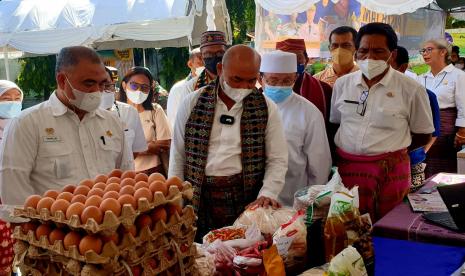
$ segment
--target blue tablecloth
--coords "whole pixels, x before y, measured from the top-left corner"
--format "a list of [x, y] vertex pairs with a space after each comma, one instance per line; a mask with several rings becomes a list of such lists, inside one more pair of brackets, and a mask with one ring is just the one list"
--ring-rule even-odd
[[465, 247], [457, 247], [403, 240], [394, 239], [388, 238], [374, 237], [375, 259], [375, 276], [382, 276], [409, 275], [414, 276], [435, 276], [450, 275], [458, 269], [465, 261]]

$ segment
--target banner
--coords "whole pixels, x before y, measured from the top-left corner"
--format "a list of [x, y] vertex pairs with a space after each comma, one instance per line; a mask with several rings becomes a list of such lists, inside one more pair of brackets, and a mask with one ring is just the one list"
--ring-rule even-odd
[[341, 0], [336, 3], [330, 0], [322, 0], [313, 5], [310, 9], [304, 12], [287, 15], [276, 14], [268, 11], [257, 4], [256, 11], [255, 47], [260, 53], [274, 49], [276, 42], [291, 38], [300, 38], [305, 39], [307, 50], [310, 57], [329, 57], [328, 42], [330, 32], [341, 25], [351, 26], [357, 30], [365, 24], [373, 22], [383, 22], [391, 25], [398, 35], [400, 45], [408, 49], [411, 54], [418, 53], [421, 43], [429, 39], [443, 37], [445, 21], [445, 13], [441, 11], [425, 9], [419, 9], [413, 13], [398, 15], [385, 15], [368, 10], [356, 0]]
[[131, 68], [134, 66], [133, 49], [125, 49], [123, 50], [106, 50], [98, 51], [98, 53], [104, 62], [105, 66], [109, 66], [114, 67], [118, 69], [119, 80], [121, 80], [129, 70]]
[[446, 33], [450, 34], [450, 37], [448, 37], [450, 43], [459, 47], [460, 49], [460, 56], [465, 56], [465, 28], [461, 28], [457, 29], [446, 29]]

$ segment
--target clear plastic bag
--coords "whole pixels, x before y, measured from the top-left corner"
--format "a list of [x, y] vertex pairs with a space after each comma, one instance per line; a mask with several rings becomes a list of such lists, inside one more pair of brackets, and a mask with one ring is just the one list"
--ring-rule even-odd
[[215, 264], [216, 271], [220, 273], [225, 272], [229, 272], [233, 270], [233, 260], [236, 255], [236, 250], [226, 244], [220, 240], [216, 240], [205, 248], [207, 252], [213, 255]]
[[239, 218], [235, 221], [234, 226], [238, 227], [243, 226], [250, 226], [253, 224], [257, 225], [261, 233], [266, 234], [272, 235], [278, 230], [281, 225], [289, 221], [293, 216], [296, 212], [291, 208], [285, 207], [277, 209], [269, 208], [258, 207], [258, 205], [247, 209], [241, 214]]

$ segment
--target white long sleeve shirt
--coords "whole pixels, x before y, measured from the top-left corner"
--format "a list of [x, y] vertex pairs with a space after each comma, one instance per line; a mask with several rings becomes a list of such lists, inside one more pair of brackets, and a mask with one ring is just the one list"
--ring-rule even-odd
[[177, 113], [182, 102], [190, 93], [194, 92], [194, 88], [197, 81], [199, 77], [194, 77], [189, 80], [183, 80], [176, 83], [171, 89], [168, 96], [167, 107], [167, 114], [168, 120], [171, 126], [173, 130], [176, 119]]
[[125, 139], [132, 153], [145, 152], [148, 148], [147, 142], [145, 140], [144, 131], [142, 127], [141, 121], [137, 110], [129, 104], [117, 101], [115, 106], [114, 104], [111, 110], [112, 112], [121, 119], [125, 133]]
[[[242, 102], [237, 103], [229, 110], [218, 96], [213, 125], [211, 131], [207, 162], [205, 172], [206, 176], [230, 176], [242, 172], [241, 153], [240, 121], [243, 109]], [[265, 134], [266, 144], [266, 165], [263, 186], [259, 192], [259, 196], [265, 196], [276, 200], [284, 185], [286, 172], [288, 167], [288, 154], [286, 141], [284, 137], [282, 124], [277, 107], [271, 100], [266, 99], [268, 110], [268, 120]], [[177, 176], [184, 179], [185, 151], [185, 146], [184, 142], [185, 132], [185, 125], [200, 95], [201, 90], [189, 94], [180, 106], [175, 125], [171, 147], [170, 160], [169, 176]], [[220, 117], [222, 114], [233, 116], [236, 122], [232, 125], [220, 124]]]
[[287, 140], [288, 150], [288, 169], [285, 180], [285, 185], [279, 196], [279, 201], [286, 206], [293, 206], [295, 192], [303, 188], [313, 185], [325, 185], [328, 181], [332, 163], [330, 150], [325, 128], [325, 124], [323, 116], [316, 106], [301, 96], [294, 93], [285, 100], [277, 105], [283, 124], [285, 136]]
[[5, 132], [0, 149], [0, 196], [3, 204], [12, 205], [23, 204], [25, 199], [31, 194], [41, 194], [50, 189], [61, 190], [66, 184], [76, 184], [86, 178], [93, 178], [99, 174], [106, 174], [116, 168], [123, 170], [134, 170], [133, 156], [127, 148], [123, 127], [119, 119], [109, 111], [100, 109], [85, 115], [81, 122], [75, 113], [67, 108], [53, 93], [47, 101], [23, 111], [19, 117], [12, 119]]
[[465, 88], [465, 72], [455, 67], [451, 64], [450, 64], [434, 76], [430, 71], [418, 77], [417, 76], [417, 81], [435, 94], [437, 97], [440, 109], [455, 107], [457, 108], [457, 116], [455, 125], [459, 127], [465, 127], [465, 93], [463, 89]]

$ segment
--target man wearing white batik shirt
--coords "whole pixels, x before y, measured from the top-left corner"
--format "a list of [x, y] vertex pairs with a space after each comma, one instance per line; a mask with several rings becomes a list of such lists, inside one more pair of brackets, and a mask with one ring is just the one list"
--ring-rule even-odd
[[119, 119], [110, 112], [99, 108], [101, 101], [101, 92], [107, 82], [107, 75], [104, 66], [97, 53], [93, 50], [85, 47], [78, 46], [74, 47], [63, 48], [58, 55], [56, 69], [57, 90], [51, 95], [49, 100], [23, 111], [20, 116], [12, 120], [5, 132], [3, 142], [0, 149], [0, 196], [3, 204], [12, 205], [21, 205], [27, 197], [33, 194], [41, 194], [50, 189], [61, 190], [66, 184], [75, 184], [86, 178], [93, 178], [99, 174], [106, 174], [117, 168], [123, 170], [134, 170], [134, 164], [132, 155], [128, 149], [125, 140], [123, 127]]
[[303, 188], [313, 185], [324, 185], [327, 183], [331, 168], [331, 155], [328, 141], [325, 129], [325, 124], [323, 116], [316, 106], [301, 96], [292, 92], [293, 85], [297, 77], [297, 69], [296, 54], [277, 50], [263, 55], [260, 69], [261, 75], [261, 83], [264, 88], [264, 94], [276, 103], [283, 122], [284, 132], [287, 141], [288, 149], [288, 169], [286, 176], [285, 185], [279, 196], [279, 201], [283, 204], [289, 206], [293, 206], [294, 196], [295, 192]]

